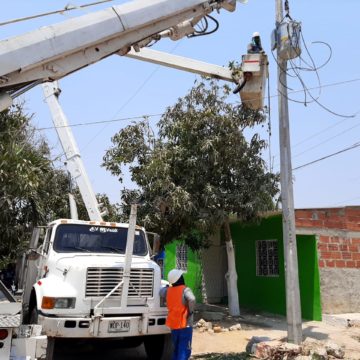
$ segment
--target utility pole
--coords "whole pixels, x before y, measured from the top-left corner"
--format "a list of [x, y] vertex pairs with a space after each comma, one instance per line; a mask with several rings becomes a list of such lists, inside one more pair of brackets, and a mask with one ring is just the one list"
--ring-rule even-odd
[[[302, 328], [300, 298], [298, 270], [298, 264], [296, 240], [294, 202], [293, 194], [292, 173], [289, 122], [289, 116], [287, 92], [287, 61], [279, 57], [280, 38], [277, 45], [278, 79], [279, 107], [279, 135], [281, 164], [280, 173], [282, 211], [283, 215], [283, 236], [285, 260], [286, 310], [287, 315], [288, 341], [297, 344], [302, 343]], [[276, 28], [283, 20], [283, 13], [282, 0], [276, 0]]]

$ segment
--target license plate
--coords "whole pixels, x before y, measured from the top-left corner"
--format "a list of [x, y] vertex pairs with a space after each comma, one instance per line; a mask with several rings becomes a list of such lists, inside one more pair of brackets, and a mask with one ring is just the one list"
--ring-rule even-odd
[[108, 332], [111, 333], [124, 332], [128, 332], [130, 329], [130, 320], [116, 320], [114, 321], [110, 321], [108, 327]]

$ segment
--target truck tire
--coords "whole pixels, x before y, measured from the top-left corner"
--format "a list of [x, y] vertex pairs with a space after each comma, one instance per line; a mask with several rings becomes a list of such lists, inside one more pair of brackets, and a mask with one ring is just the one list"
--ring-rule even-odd
[[48, 336], [47, 341], [46, 358], [44, 359], [49, 360], [53, 360], [54, 354], [55, 342], [55, 338], [53, 337], [49, 337]]
[[38, 312], [36, 307], [34, 307], [31, 311], [29, 315], [29, 324], [38, 324]]
[[155, 335], [145, 336], [144, 341], [144, 345], [148, 360], [171, 360], [173, 352], [173, 347], [171, 339], [171, 334], [165, 334], [163, 335]]

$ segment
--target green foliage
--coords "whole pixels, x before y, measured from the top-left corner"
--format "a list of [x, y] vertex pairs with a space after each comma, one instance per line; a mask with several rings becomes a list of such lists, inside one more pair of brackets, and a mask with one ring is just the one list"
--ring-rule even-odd
[[[69, 186], [69, 177], [66, 171], [55, 168], [50, 157], [50, 150], [44, 138], [35, 136], [35, 132], [30, 125], [31, 116], [25, 115], [21, 105], [17, 105], [6, 111], [0, 113], [0, 206], [1, 210], [0, 223], [0, 269], [5, 267], [9, 263], [15, 260], [18, 255], [27, 247], [27, 243], [30, 238], [33, 227], [47, 223], [59, 218], [70, 218], [70, 213], [68, 200]], [[118, 221], [119, 207], [111, 204], [107, 196], [99, 193], [98, 200], [110, 213], [103, 218], [108, 221]], [[88, 220], [88, 215], [78, 188], [73, 191], [78, 208], [79, 218], [83, 220]]]
[[19, 252], [23, 249], [33, 227], [58, 217], [67, 217], [68, 209], [66, 196], [68, 185], [67, 175], [62, 171], [54, 169], [49, 157], [50, 151], [44, 139], [35, 137], [33, 129], [29, 125], [30, 117], [23, 113], [22, 107], [18, 105], [9, 110], [0, 113], [0, 205], [1, 209], [0, 224], [0, 256], [2, 260], [0, 267], [4, 267], [18, 256]]
[[262, 113], [253, 111], [240, 105], [233, 105], [227, 101], [230, 91], [228, 87], [220, 87], [217, 82], [211, 80], [208, 84], [201, 82], [196, 84], [187, 95], [179, 99], [175, 105], [167, 109], [158, 124], [158, 136], [151, 130], [146, 120], [129, 126], [117, 133], [112, 139], [113, 147], [108, 150], [104, 158], [104, 166], [122, 181], [122, 166], [128, 163], [133, 180], [138, 186], [138, 190], [125, 190], [122, 197], [125, 213], [131, 203], [136, 200], [142, 203], [139, 213], [139, 218], [148, 229], [159, 233], [165, 243], [181, 237], [192, 249], [198, 249], [208, 245], [207, 238], [233, 214], [243, 220], [253, 219], [259, 211], [268, 210], [273, 207], [273, 197], [278, 193], [277, 176], [267, 171], [260, 154], [267, 145], [256, 133], [248, 143], [243, 134], [243, 129], [263, 123], [265, 119]]

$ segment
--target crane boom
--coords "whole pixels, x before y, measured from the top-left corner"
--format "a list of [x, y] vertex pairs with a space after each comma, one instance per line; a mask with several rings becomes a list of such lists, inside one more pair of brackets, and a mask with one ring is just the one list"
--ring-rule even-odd
[[160, 51], [155, 50], [148, 48], [143, 48], [138, 52], [132, 50], [126, 55], [127, 57], [143, 61], [149, 62], [154, 64], [161, 65], [184, 71], [193, 73], [208, 77], [224, 80], [224, 81], [235, 82], [234, 78], [230, 69], [225, 67], [200, 61], [194, 59], [176, 55], [171, 54]]
[[[127, 54], [132, 47], [141, 48], [153, 40], [158, 40], [163, 35], [176, 40], [194, 31], [193, 26], [205, 16], [215, 10], [225, 9], [229, 11], [234, 11], [236, 6], [236, 0], [138, 0], [127, 3], [68, 20], [54, 25], [46, 26], [23, 35], [0, 41], [0, 102], [7, 104], [8, 97], [14, 98], [19, 91], [43, 82], [57, 80], [88, 65], [95, 63], [113, 54]], [[174, 37], [168, 34], [177, 34]]]
[[42, 84], [45, 98], [51, 112], [53, 122], [65, 155], [67, 160], [66, 165], [69, 172], [76, 182], [78, 186], [90, 219], [94, 221], [102, 221], [102, 213], [100, 212], [98, 203], [79, 151], [74, 137], [71, 128], [69, 127], [67, 119], [59, 103], [58, 98], [60, 90], [56, 81], [49, 83]]

